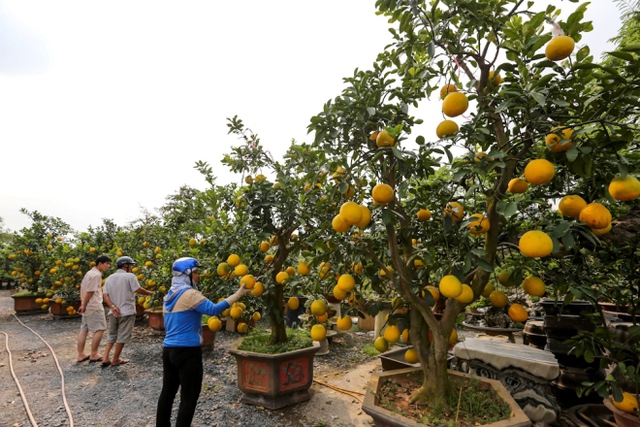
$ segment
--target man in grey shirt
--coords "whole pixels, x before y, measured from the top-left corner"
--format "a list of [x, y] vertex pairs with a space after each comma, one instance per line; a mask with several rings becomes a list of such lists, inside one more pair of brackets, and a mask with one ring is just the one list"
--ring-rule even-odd
[[[141, 287], [136, 277], [131, 271], [136, 262], [131, 257], [123, 256], [116, 260], [117, 271], [107, 278], [103, 292], [104, 299], [110, 308], [108, 315], [108, 335], [103, 358], [102, 367], [122, 365], [130, 361], [120, 357], [122, 349], [131, 337], [135, 321], [135, 294], [150, 295], [154, 293]], [[110, 357], [110, 353], [115, 344], [113, 358]]]

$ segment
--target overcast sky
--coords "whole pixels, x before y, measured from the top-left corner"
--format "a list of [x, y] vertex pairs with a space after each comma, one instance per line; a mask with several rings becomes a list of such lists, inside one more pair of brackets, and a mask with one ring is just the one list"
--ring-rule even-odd
[[[31, 223], [18, 209], [22, 207], [60, 218], [79, 231], [101, 224], [104, 217], [123, 225], [141, 216], [142, 208], [153, 212], [184, 184], [203, 189], [207, 183], [193, 167], [197, 160], [209, 161], [220, 184], [241, 178], [227, 173], [218, 161], [238, 140], [227, 133], [226, 118], [237, 115], [261, 138], [263, 145], [279, 159], [293, 139], [310, 143], [313, 137], [305, 133], [310, 118], [343, 89], [342, 77], [351, 76], [355, 68], [368, 69], [391, 38], [385, 17], [375, 15], [374, 0], [297, 0], [220, 2], [211, 0], [175, 1], [0, 0], [0, 214], [9, 230], [19, 230]], [[598, 53], [613, 48], [605, 42], [617, 33], [620, 13], [611, 0], [596, 0], [587, 14], [596, 29], [582, 40]], [[441, 116], [439, 100], [433, 100], [416, 112], [434, 129]], [[568, 12], [576, 6], [564, 0], [559, 6]]]

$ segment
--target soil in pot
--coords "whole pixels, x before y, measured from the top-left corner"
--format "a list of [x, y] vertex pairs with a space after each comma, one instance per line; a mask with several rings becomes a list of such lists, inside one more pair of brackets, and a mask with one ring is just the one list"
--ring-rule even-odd
[[493, 389], [484, 388], [477, 379], [460, 377], [452, 378], [456, 393], [449, 398], [449, 407], [458, 409], [458, 398], [460, 398], [459, 411], [440, 408], [432, 409], [423, 404], [410, 403], [411, 393], [421, 386], [423, 378], [421, 370], [391, 379], [385, 379], [377, 396], [379, 400], [378, 405], [392, 412], [400, 414], [417, 422], [434, 427], [441, 427], [453, 425], [460, 427], [469, 427], [487, 424], [511, 418], [511, 410], [508, 404], [503, 401]]

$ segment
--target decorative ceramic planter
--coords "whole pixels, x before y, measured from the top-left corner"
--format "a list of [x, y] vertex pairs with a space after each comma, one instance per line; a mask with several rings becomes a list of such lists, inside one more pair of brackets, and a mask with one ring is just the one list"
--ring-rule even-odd
[[319, 350], [318, 345], [302, 349], [279, 354], [263, 354], [237, 349], [241, 341], [239, 341], [228, 351], [237, 359], [238, 373], [238, 386], [243, 393], [241, 402], [274, 410], [305, 401], [310, 399], [309, 389], [313, 382], [313, 361], [315, 353]]
[[[374, 374], [369, 382], [362, 407], [365, 413], [372, 417], [376, 427], [424, 427], [424, 425], [402, 415], [394, 413], [379, 406], [377, 406], [379, 393], [385, 379], [406, 375], [416, 371], [420, 371], [422, 368], [408, 368], [397, 370]], [[479, 377], [475, 377], [484, 387], [493, 388], [504, 401], [508, 404], [511, 409], [512, 415], [509, 419], [482, 425], [486, 427], [522, 427], [531, 426], [531, 422], [506, 389], [499, 381], [491, 380]], [[454, 375], [462, 377], [466, 377], [468, 375], [453, 371], [448, 371], [450, 375]]]
[[611, 396], [603, 400], [604, 405], [613, 413], [616, 424], [619, 427], [640, 427], [640, 418], [636, 415], [631, 414], [620, 410], [614, 406], [611, 400]]
[[[55, 319], [59, 319], [74, 318], [81, 317], [82, 314], [76, 313], [80, 306], [80, 301], [76, 301], [70, 302], [64, 305], [51, 301], [49, 310], [52, 315]], [[75, 311], [75, 314], [71, 314], [67, 311], [69, 306], [73, 307]]]
[[11, 295], [14, 300], [14, 309], [17, 315], [37, 314], [46, 313], [47, 309], [42, 310], [42, 304], [36, 304], [36, 299], [45, 297], [42, 295], [35, 295], [19, 296]]
[[145, 313], [145, 311], [144, 307], [136, 303], [135, 305], [136, 309], [136, 320], [140, 320], [144, 317]]
[[165, 335], [164, 319], [163, 310], [161, 309], [159, 310], [145, 310], [149, 321], [149, 325], [153, 333], [161, 335]]
[[[380, 359], [383, 371], [387, 371], [419, 367], [421, 366], [421, 362], [413, 363], [413, 364], [406, 361], [404, 356], [407, 350], [413, 346], [408, 346], [408, 347], [384, 352], [377, 357]], [[452, 354], [449, 354], [447, 359], [448, 365], [453, 361], [454, 357]]]

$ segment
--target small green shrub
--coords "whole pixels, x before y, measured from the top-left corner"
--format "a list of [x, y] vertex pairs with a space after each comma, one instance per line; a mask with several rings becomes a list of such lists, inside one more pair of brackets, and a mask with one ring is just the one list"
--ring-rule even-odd
[[266, 354], [277, 354], [309, 347], [313, 346], [313, 341], [310, 336], [308, 331], [300, 329], [295, 329], [287, 328], [287, 332], [288, 342], [274, 345], [269, 345], [270, 333], [262, 329], [257, 329], [252, 332], [243, 339], [241, 345], [237, 348], [240, 350]]

